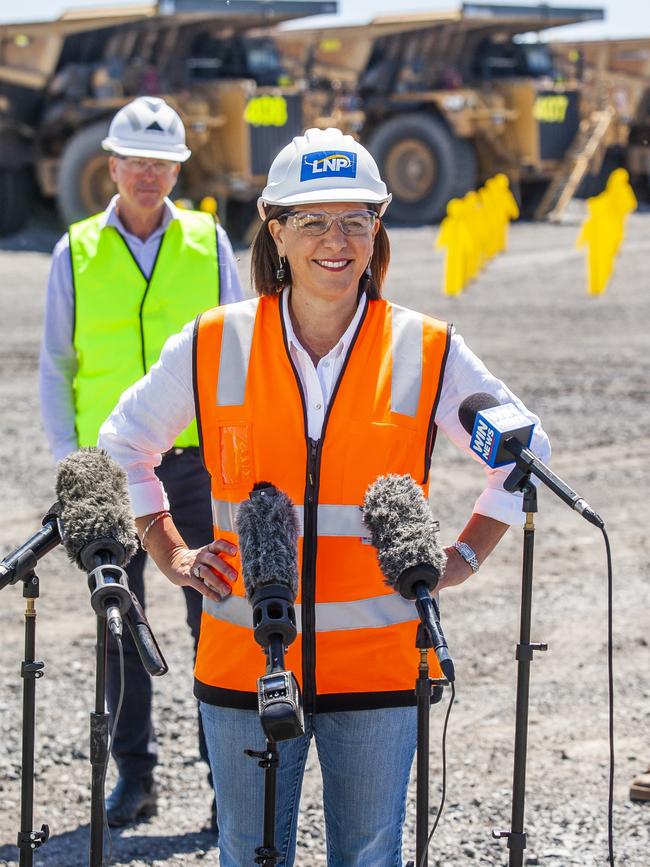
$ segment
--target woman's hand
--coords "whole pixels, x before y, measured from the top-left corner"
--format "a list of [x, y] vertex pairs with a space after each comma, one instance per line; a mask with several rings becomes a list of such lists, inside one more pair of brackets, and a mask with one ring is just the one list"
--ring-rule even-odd
[[219, 555], [222, 554], [233, 555], [237, 554], [237, 547], [224, 539], [219, 539], [199, 549], [189, 549], [183, 546], [177, 546], [171, 553], [168, 568], [164, 571], [171, 582], [179, 586], [189, 586], [214, 601], [220, 601], [232, 593], [232, 583], [237, 579], [237, 571]]

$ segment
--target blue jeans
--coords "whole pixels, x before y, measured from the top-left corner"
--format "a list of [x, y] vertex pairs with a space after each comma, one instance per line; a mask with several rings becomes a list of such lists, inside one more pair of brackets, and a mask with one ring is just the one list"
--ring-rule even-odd
[[[323, 797], [329, 867], [401, 867], [402, 827], [404, 821], [408, 780], [416, 745], [416, 708], [410, 707], [348, 712], [326, 713], [305, 717], [305, 736], [280, 743], [276, 806], [275, 844], [281, 855], [278, 867], [290, 867], [294, 864], [301, 786], [311, 736], [315, 739], [323, 780]], [[218, 707], [201, 703], [201, 711], [216, 794], [220, 833], [219, 844], [221, 867], [252, 867], [256, 850], [263, 840], [264, 774], [256, 759], [247, 757], [243, 749], [263, 750], [266, 742], [257, 711]]]

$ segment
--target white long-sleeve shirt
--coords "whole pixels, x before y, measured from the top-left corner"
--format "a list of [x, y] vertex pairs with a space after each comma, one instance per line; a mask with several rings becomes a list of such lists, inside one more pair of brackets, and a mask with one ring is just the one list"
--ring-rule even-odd
[[[77, 370], [77, 356], [73, 345], [74, 305], [73, 275], [70, 255], [69, 236], [67, 231], [54, 247], [47, 289], [44, 329], [40, 358], [39, 379], [41, 411], [45, 432], [55, 460], [59, 460], [78, 448], [75, 421], [73, 383]], [[165, 197], [162, 222], [147, 239], [143, 240], [128, 232], [119, 218], [116, 206], [119, 196], [115, 195], [106, 208], [100, 226], [113, 226], [122, 235], [143, 274], [150, 276], [164, 234], [171, 221], [178, 218], [178, 208]], [[220, 303], [226, 304], [242, 300], [243, 296], [238, 275], [236, 260], [226, 232], [217, 225]]]
[[[182, 332], [171, 337], [164, 346], [160, 358], [147, 375], [124, 393], [116, 409], [100, 430], [99, 443], [127, 472], [132, 503], [136, 517], [169, 508], [165, 492], [154, 471], [180, 431], [194, 418], [195, 410], [192, 372], [193, 323], [189, 323]], [[507, 524], [521, 524], [523, 519], [521, 495], [506, 492], [502, 486], [512, 467], [489, 469], [469, 447], [469, 436], [458, 420], [458, 408], [463, 399], [477, 392], [491, 393], [502, 403], [512, 402], [535, 423], [530, 449], [545, 463], [550, 458], [550, 443], [539, 421], [503, 383], [492, 375], [456, 332], [452, 334], [435, 421], [436, 425], [456, 446], [482, 465], [486, 474], [486, 487], [475, 502], [474, 511]], [[288, 307], [289, 290], [285, 289], [282, 301], [282, 312], [292, 358], [299, 373], [307, 407], [309, 436], [316, 440], [320, 438], [325, 414], [367, 300], [363, 294], [353, 320], [336, 345], [315, 365], [294, 334]]]

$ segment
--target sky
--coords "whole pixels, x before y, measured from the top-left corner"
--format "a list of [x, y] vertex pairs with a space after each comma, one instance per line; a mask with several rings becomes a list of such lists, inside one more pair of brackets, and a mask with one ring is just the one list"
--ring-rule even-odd
[[[566, 0], [566, 2], [552, 2], [552, 6], [587, 7], [603, 7], [606, 11], [606, 20], [551, 31], [553, 38], [580, 39], [596, 39], [650, 36], [650, 2], [646, 0], [591, 0]], [[339, 15], [335, 16], [319, 16], [309, 20], [313, 26], [364, 23], [379, 15], [395, 13], [398, 7], [401, 12], [441, 9], [446, 10], [457, 8], [461, 0], [378, 0], [338, 0]], [[0, 23], [53, 19], [69, 8], [129, 5], [125, 0], [45, 0], [24, 0], [19, 4], [10, 4], [10, 0], [0, 0]], [[307, 20], [303, 20], [300, 25], [304, 27]]]

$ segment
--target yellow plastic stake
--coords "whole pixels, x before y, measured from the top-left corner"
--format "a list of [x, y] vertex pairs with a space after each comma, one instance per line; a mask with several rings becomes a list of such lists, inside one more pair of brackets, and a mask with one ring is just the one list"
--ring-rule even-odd
[[508, 236], [508, 227], [511, 220], [516, 220], [519, 216], [519, 209], [516, 201], [509, 187], [509, 179], [505, 174], [500, 173], [494, 176], [495, 198], [495, 206], [497, 210], [497, 220], [498, 230], [496, 243], [497, 247], [496, 251], [501, 252], [507, 250]]
[[446, 249], [444, 267], [443, 294], [450, 296], [455, 296], [461, 293], [467, 281], [467, 273], [468, 261], [471, 244], [471, 239], [465, 219], [463, 202], [459, 199], [455, 198], [449, 201], [447, 207], [447, 216], [442, 220], [439, 232], [435, 242], [435, 249]]
[[614, 251], [611, 241], [613, 218], [610, 197], [605, 193], [587, 200], [588, 216], [582, 226], [576, 244], [578, 248], [586, 245], [587, 261], [587, 290], [590, 295], [599, 295], [604, 293], [613, 269]]

